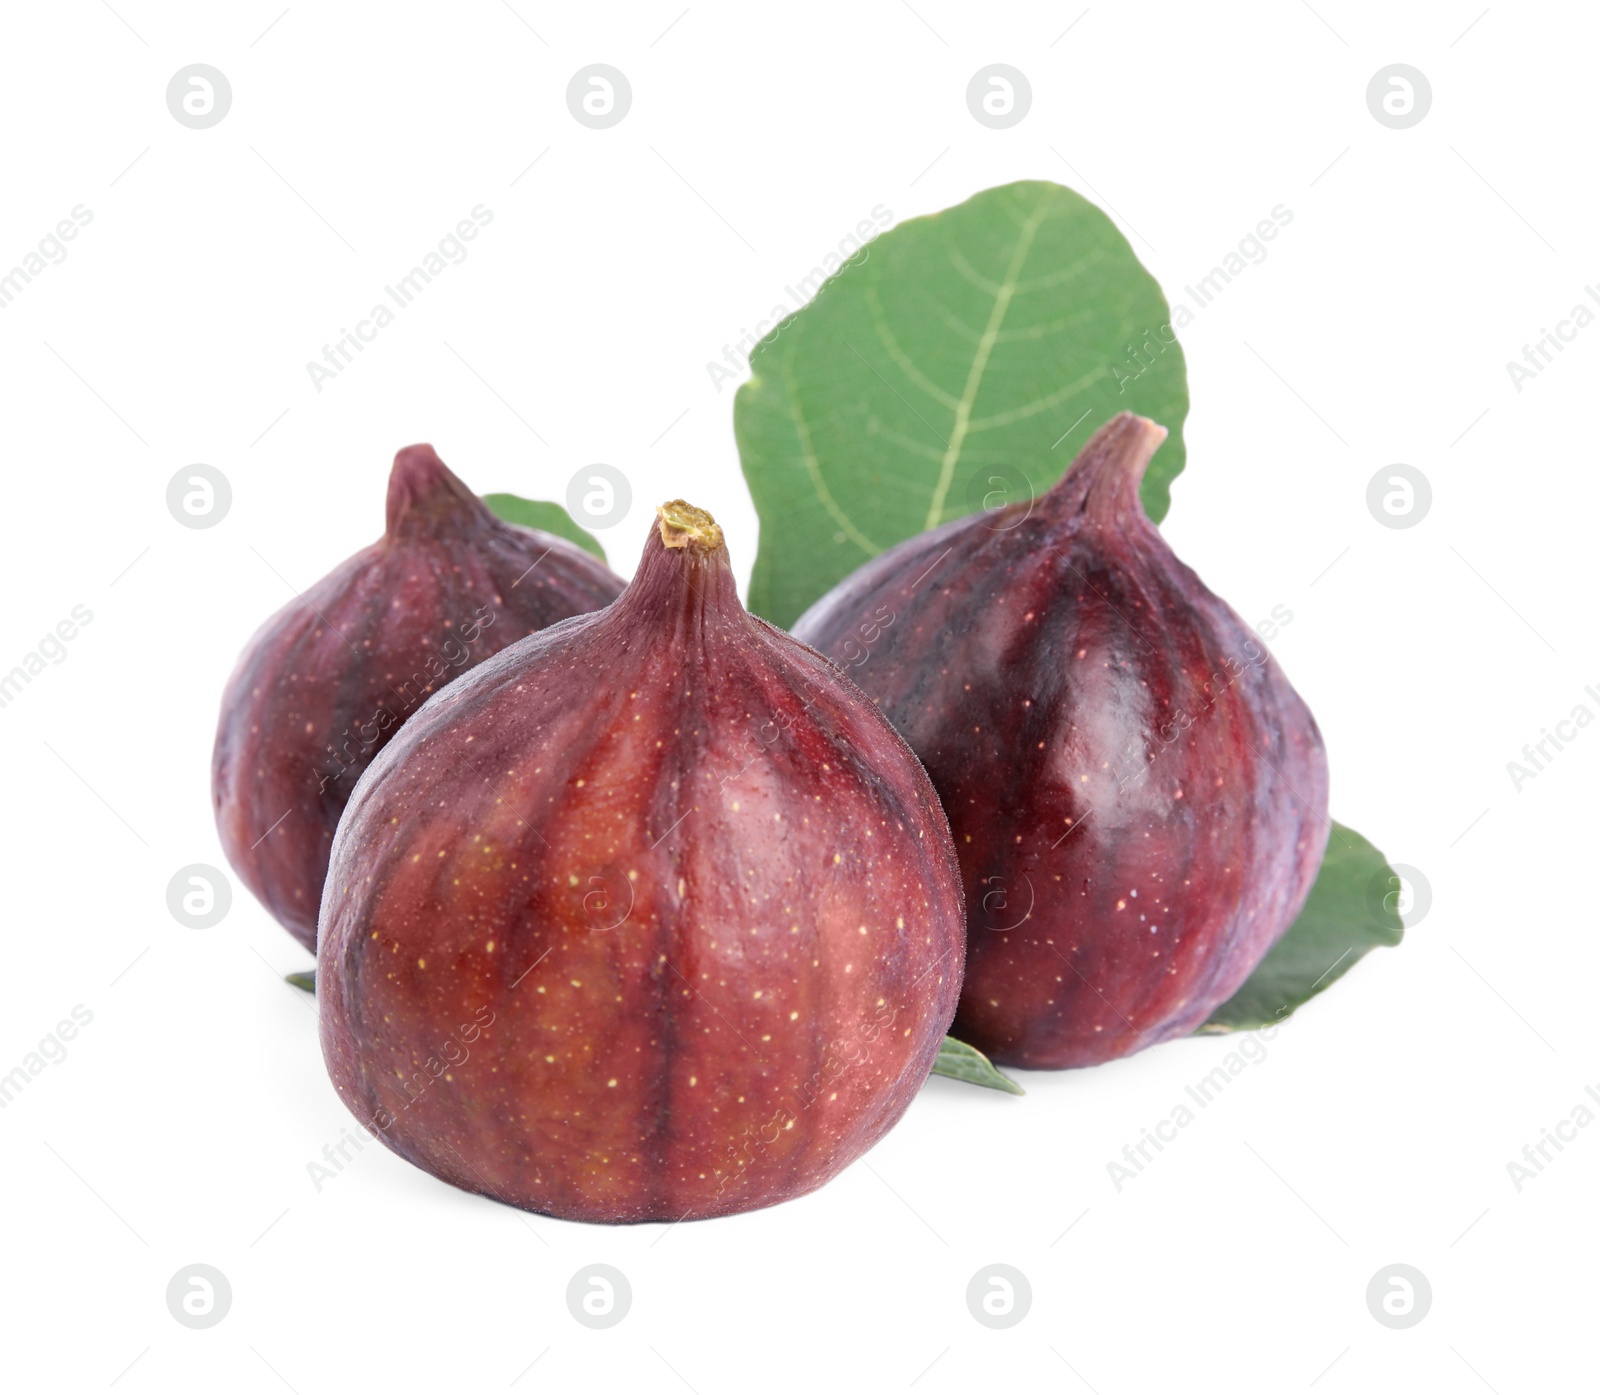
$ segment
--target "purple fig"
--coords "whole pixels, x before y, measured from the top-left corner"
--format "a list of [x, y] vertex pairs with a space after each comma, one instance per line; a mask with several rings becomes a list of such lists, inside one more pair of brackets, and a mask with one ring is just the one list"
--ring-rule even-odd
[[1125, 412], [1100, 429], [1059, 482], [1039, 499], [955, 521], [895, 546], [850, 575], [799, 619], [794, 633], [843, 665], [906, 737], [927, 768], [949, 816], [964, 877], [969, 927], [966, 976], [954, 1032], [999, 1062], [1040, 1069], [1092, 1065], [1193, 1031], [1236, 990], [1296, 917], [1316, 875], [1328, 835], [1326, 754], [1314, 719], [1255, 634], [1176, 557], [1140, 507], [1139, 480], [1165, 429]]
[[720, 530], [709, 515], [677, 500], [662, 506], [635, 578], [614, 605], [522, 641], [433, 697], [373, 762], [338, 829], [321, 920], [318, 978], [325, 1060], [344, 1103], [395, 1152], [451, 1184], [555, 1217], [606, 1222], [694, 1219], [763, 1207], [818, 1188], [893, 1126], [927, 1077], [956, 1006], [965, 931], [959, 876], [944, 816], [921, 765], [873, 704], [818, 654], [742, 609]]
[[610, 603], [623, 588], [623, 581], [582, 549], [550, 534], [502, 522], [443, 464], [430, 445], [405, 447], [396, 455], [388, 484], [386, 533], [379, 541], [356, 554], [267, 621], [249, 642], [225, 690], [213, 754], [213, 803], [220, 838], [230, 863], [262, 903], [306, 948], [315, 950], [316, 924], [333, 833], [358, 778], [377, 752], [430, 694], [476, 664], [532, 632]]

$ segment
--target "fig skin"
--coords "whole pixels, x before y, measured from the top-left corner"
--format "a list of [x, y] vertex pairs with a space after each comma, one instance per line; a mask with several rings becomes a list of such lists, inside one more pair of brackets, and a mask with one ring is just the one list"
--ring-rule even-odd
[[1239, 987], [1300, 911], [1320, 864], [1329, 832], [1327, 763], [1317, 723], [1252, 630], [1174, 555], [1139, 504], [1139, 479], [1166, 430], [1125, 412], [1091, 438], [1062, 480], [1040, 498], [947, 524], [892, 548], [853, 573], [800, 617], [794, 633], [840, 663], [879, 705], [924, 762], [948, 813], [962, 869], [968, 910], [968, 959], [954, 1034], [1002, 1063], [1031, 1069], [1090, 1066], [1196, 1030]]
[[910, 750], [868, 699], [820, 655], [742, 609], [720, 532], [709, 515], [677, 501], [663, 506], [633, 582], [613, 606], [529, 637], [440, 692], [400, 731], [363, 777], [338, 832], [322, 911], [318, 977], [324, 1059], [345, 1105], [392, 1150], [449, 1183], [535, 1212], [594, 1222], [674, 1221], [748, 1211], [811, 1192], [864, 1152], [897, 1121], [928, 1075], [958, 1001], [965, 919], [954, 849], [934, 790]]
[[460, 673], [534, 631], [612, 602], [624, 582], [585, 551], [554, 535], [502, 522], [444, 465], [430, 445], [418, 444], [397, 453], [388, 483], [386, 532], [268, 620], [248, 643], [224, 691], [212, 762], [213, 809], [229, 864], [273, 916], [314, 953], [317, 919], [333, 834], [361, 772], [427, 696]]

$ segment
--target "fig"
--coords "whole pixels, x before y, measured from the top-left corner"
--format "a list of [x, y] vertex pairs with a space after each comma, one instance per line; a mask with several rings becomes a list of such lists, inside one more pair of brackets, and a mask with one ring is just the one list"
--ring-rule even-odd
[[388, 483], [386, 533], [267, 620], [247, 645], [224, 691], [212, 762], [213, 806], [222, 845], [234, 870], [275, 918], [312, 951], [333, 833], [359, 777], [374, 756], [433, 691], [479, 662], [532, 632], [610, 603], [622, 591], [623, 581], [582, 549], [550, 534], [501, 522], [443, 463], [430, 445], [407, 446], [396, 455]]
[[1001, 1063], [1042, 1069], [1093, 1065], [1193, 1031], [1237, 989], [1297, 915], [1316, 875], [1329, 832], [1326, 754], [1315, 720], [1253, 631], [1173, 553], [1140, 506], [1139, 480], [1166, 430], [1125, 412], [1091, 438], [1062, 479], [1041, 497], [954, 521], [895, 546], [849, 575], [798, 620], [794, 633], [848, 669], [923, 760], [949, 816], [964, 880], [969, 930], [965, 980], [953, 1033]]
[[720, 530], [709, 514], [676, 500], [660, 508], [636, 575], [615, 604], [524, 639], [434, 695], [379, 754], [358, 786], [336, 836], [320, 924], [318, 974], [324, 1059], [343, 1102], [393, 1151], [445, 1181], [531, 1211], [593, 1222], [675, 1221], [752, 1210], [812, 1191], [860, 1155], [897, 1121], [929, 1073], [957, 1005], [966, 919], [949, 828], [925, 772], [880, 711], [822, 656], [742, 609]]

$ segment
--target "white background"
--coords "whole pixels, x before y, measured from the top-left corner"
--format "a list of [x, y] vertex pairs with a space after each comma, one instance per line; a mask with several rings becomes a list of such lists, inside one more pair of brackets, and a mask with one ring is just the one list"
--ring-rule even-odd
[[[6, 169], [0, 262], [9, 267], [81, 202], [94, 220], [0, 315], [7, 467], [0, 668], [9, 669], [79, 603], [95, 618], [1, 715], [9, 937], [0, 990], [0, 1073], [19, 1063], [79, 1003], [94, 1020], [3, 1112], [5, 1383], [15, 1389], [198, 1391], [761, 1389], [1164, 1391], [1572, 1390], [1591, 1373], [1600, 1127], [1585, 1129], [1519, 1194], [1505, 1166], [1600, 1084], [1593, 860], [1599, 731], [1591, 728], [1517, 793], [1505, 764], [1600, 682], [1592, 616], [1597, 326], [1519, 393], [1504, 366], [1597, 283], [1593, 10], [1586, 6], [1374, 3], [967, 5], [928, 0], [794, 6], [537, 4], [220, 6], [74, 1], [7, 9]], [[559, 499], [580, 465], [609, 461], [634, 482], [634, 511], [603, 540], [626, 574], [657, 500], [683, 494], [723, 520], [742, 576], [757, 539], [731, 436], [732, 390], [715, 391], [705, 367], [879, 202], [903, 220], [1021, 177], [1061, 180], [1108, 207], [1173, 298], [1282, 202], [1294, 222], [1184, 333], [1194, 410], [1165, 535], [1247, 620], [1294, 611], [1273, 648], [1322, 723], [1333, 765], [1333, 811], [1431, 883], [1427, 917], [1294, 1018], [1218, 1101], [1119, 1193], [1106, 1168], [1237, 1043], [1192, 1039], [1091, 1071], [1027, 1076], [1024, 1100], [934, 1080], [886, 1142], [817, 1195], [769, 1211], [710, 1223], [606, 1229], [531, 1217], [448, 1188], [372, 1144], [319, 1193], [306, 1167], [352, 1123], [324, 1076], [312, 1001], [280, 980], [310, 960], [236, 883], [232, 913], [213, 931], [184, 929], [166, 911], [166, 883], [186, 863], [221, 863], [207, 792], [218, 693], [258, 621], [380, 532], [388, 460], [399, 445], [429, 439], [475, 488]], [[352, 367], [317, 393], [304, 364], [480, 202], [493, 224]], [[611, 1331], [580, 1328], [563, 1299], [571, 1274], [600, 1261], [630, 1277], [634, 1307]], [[223, 470], [235, 497], [220, 527], [186, 531], [166, 511], [167, 480], [194, 461]], [[996, 1260], [1028, 1275], [1034, 1306], [1021, 1325], [993, 1332], [967, 1314], [968, 1278]], [[612, 130], [583, 129], [564, 105], [569, 76], [596, 61], [628, 75], [634, 107]], [[1386, 530], [1366, 510], [1367, 480], [1394, 461], [1422, 469], [1435, 499], [1420, 527]], [[993, 132], [968, 115], [966, 82], [993, 61], [1021, 68], [1035, 95], [1022, 124]], [[197, 1260], [228, 1275], [234, 1300], [220, 1326], [192, 1332], [167, 1313], [168, 1279]], [[234, 105], [214, 129], [187, 130], [165, 108], [168, 78], [195, 61], [227, 74]], [[1363, 1298], [1370, 1277], [1397, 1261], [1429, 1276], [1433, 1309], [1406, 1332], [1379, 1326]], [[1368, 78], [1395, 61], [1427, 74], [1434, 105], [1412, 130], [1385, 129], [1366, 108]]]

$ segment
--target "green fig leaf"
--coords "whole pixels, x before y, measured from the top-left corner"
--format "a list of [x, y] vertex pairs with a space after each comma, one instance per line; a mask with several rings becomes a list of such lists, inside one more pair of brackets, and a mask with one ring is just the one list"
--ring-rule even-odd
[[1208, 1034], [1257, 1029], [1283, 1021], [1300, 1006], [1329, 987], [1371, 949], [1400, 944], [1404, 926], [1394, 904], [1401, 881], [1378, 849], [1355, 831], [1334, 822], [1322, 866], [1301, 914], [1241, 987], [1198, 1031]]
[[503, 521], [548, 532], [580, 546], [603, 562], [608, 560], [600, 541], [575, 522], [562, 505], [546, 501], [531, 501], [509, 493], [495, 493], [482, 496], [485, 504]]
[[292, 973], [285, 975], [285, 982], [295, 987], [314, 994], [315, 990], [315, 970]]
[[751, 356], [752, 377], [735, 396], [735, 433], [741, 462], [762, 526], [749, 592], [749, 609], [785, 628], [831, 586], [881, 550], [950, 519], [1040, 493], [1058, 479], [1088, 436], [1119, 411], [1132, 409], [1169, 429], [1142, 482], [1144, 508], [1158, 523], [1168, 509], [1170, 481], [1184, 468], [1182, 428], [1188, 405], [1184, 358], [1175, 336], [1192, 312], [1171, 313], [1161, 290], [1109, 217], [1078, 194], [1054, 183], [1028, 181], [984, 191], [955, 208], [902, 223], [863, 248], [757, 345]]
[[947, 1035], [943, 1041], [931, 1073], [1016, 1095], [1024, 1095], [1022, 1087], [1001, 1072], [985, 1055], [974, 1048]]

